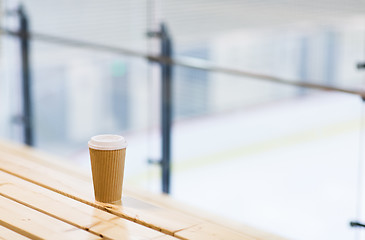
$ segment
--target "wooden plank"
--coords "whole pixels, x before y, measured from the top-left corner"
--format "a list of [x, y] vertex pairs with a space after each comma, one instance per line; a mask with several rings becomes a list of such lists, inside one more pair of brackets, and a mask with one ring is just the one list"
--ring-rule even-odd
[[203, 220], [207, 223], [215, 224], [218, 228], [221, 227], [232, 230], [234, 232], [243, 233], [247, 236], [253, 237], [257, 239], [274, 240], [285, 240], [286, 238], [269, 233], [243, 224], [223, 217], [222, 216], [218, 216], [192, 206], [173, 200], [167, 195], [159, 195], [150, 193], [146, 194], [145, 192], [134, 189], [126, 189], [124, 192], [128, 195], [134, 196], [136, 198], [142, 201], [161, 207], [174, 210], [188, 215], [195, 216]]
[[13, 231], [5, 227], [1, 226], [0, 227], [0, 240], [28, 240], [30, 239]]
[[81, 239], [101, 239], [100, 237], [85, 231], [63, 222], [39, 212], [8, 199], [0, 196], [0, 225], [1, 225], [31, 239]]
[[57, 157], [36, 149], [23, 144], [8, 141], [0, 139], [0, 152], [6, 153], [23, 158], [35, 163], [38, 163], [44, 167], [52, 169], [56, 169], [59, 171], [80, 179], [87, 181], [91, 181], [91, 175], [83, 174], [81, 172], [87, 172], [81, 169], [74, 166], [71, 161], [67, 161], [67, 159]]
[[174, 240], [178, 239], [169, 235], [166, 235], [152, 239], [155, 240]]
[[140, 225], [122, 218], [116, 217], [114, 215], [98, 209], [43, 188], [36, 185], [3, 172], [0, 172], [0, 195], [14, 201], [52, 217], [81, 229], [89, 231], [94, 234], [105, 238], [116, 239], [152, 239], [166, 236], [162, 233]]
[[0, 151], [0, 160], [3, 164], [1, 165], [1, 170], [17, 176], [31, 182], [35, 182], [43, 187], [48, 188], [52, 188], [53, 191], [62, 191], [63, 194], [69, 195], [69, 197], [77, 196], [88, 199], [93, 198], [93, 189], [91, 177], [88, 181], [85, 179], [80, 178], [74, 175], [70, 175], [67, 171], [62, 171], [56, 168], [51, 168], [45, 164], [41, 162], [35, 162], [26, 158], [9, 153]]
[[51, 168], [47, 168], [42, 165], [17, 156], [2, 152], [0, 152], [0, 170], [28, 181], [50, 190], [54, 191], [63, 195], [111, 213], [117, 216], [130, 220], [162, 232], [171, 235], [175, 232], [197, 224], [202, 222], [201, 220], [191, 216], [156, 206], [131, 197], [123, 196], [122, 205], [105, 204], [94, 201], [92, 186], [92, 182], [87, 182]]
[[135, 221], [141, 224], [149, 227], [163, 232], [167, 234], [173, 235], [177, 231], [181, 230], [199, 223], [203, 222], [201, 219], [174, 211], [163, 208], [157, 206], [140, 200], [132, 197], [127, 196], [123, 196], [123, 205], [111, 205], [107, 206], [110, 212], [117, 214], [122, 212], [127, 215], [133, 217]]
[[[199, 214], [203, 211], [196, 211], [196, 209], [179, 205], [175, 206], [176, 202], [166, 197], [157, 198], [146, 194], [138, 194], [134, 191], [123, 191], [122, 205], [114, 205], [98, 203], [94, 201], [91, 177], [90, 175], [86, 176], [68, 167], [57, 167], [63, 164], [57, 163], [50, 163], [53, 157], [47, 155], [41, 154], [37, 151], [26, 147], [20, 147], [10, 143], [2, 143], [0, 140], [0, 170], [10, 173], [46, 188], [100, 209], [107, 211], [113, 214], [163, 232], [167, 234], [172, 235], [180, 231], [189, 229], [192, 230], [197, 226], [203, 226], [205, 229], [205, 223], [215, 224], [219, 226], [221, 222], [216, 217], [209, 214]], [[248, 238], [271, 240], [278, 240], [283, 238], [240, 224], [234, 224], [230, 221], [226, 221], [224, 228], [228, 231], [238, 232]], [[191, 231], [191, 234], [199, 235], [196, 231]], [[214, 233], [216, 228], [209, 229]], [[184, 238], [183, 235], [178, 235], [179, 238]]]
[[241, 234], [241, 233], [231, 230], [216, 224], [208, 223], [202, 223], [204, 224], [199, 224], [190, 228], [179, 231], [175, 233], [177, 237], [180, 237], [188, 239], [211, 240], [211, 239], [218, 240], [227, 240], [225, 239], [234, 240], [254, 240], [258, 238], [256, 238]]

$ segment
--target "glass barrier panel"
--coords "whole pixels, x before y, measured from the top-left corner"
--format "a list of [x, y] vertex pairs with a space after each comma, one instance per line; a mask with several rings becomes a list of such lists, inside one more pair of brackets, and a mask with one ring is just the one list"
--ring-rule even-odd
[[[189, 69], [176, 69], [175, 86], [175, 96], [185, 95], [185, 102], [177, 99], [174, 104], [176, 110], [172, 141], [173, 147], [172, 197], [209, 212], [292, 239], [354, 239], [357, 230], [349, 227], [349, 222], [359, 216], [358, 199], [359, 195], [358, 173], [360, 153], [364, 148], [358, 137], [365, 132], [361, 126], [364, 104], [359, 96], [329, 92], [303, 90], [298, 88], [219, 74], [211, 73], [207, 76], [196, 74], [196, 79], [189, 78]], [[206, 81], [208, 86], [200, 89], [199, 84]], [[194, 114], [189, 111], [185, 109], [194, 109]], [[180, 87], [185, 84], [190, 87]]]

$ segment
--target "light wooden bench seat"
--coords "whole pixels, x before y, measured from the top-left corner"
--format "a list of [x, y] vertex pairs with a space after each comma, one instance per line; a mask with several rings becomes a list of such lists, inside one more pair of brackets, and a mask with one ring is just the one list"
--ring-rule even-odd
[[197, 211], [178, 203], [165, 196], [158, 196], [129, 189], [125, 185], [121, 205], [104, 204], [94, 201], [92, 182], [90, 175], [82, 173], [54, 157], [39, 152], [34, 149], [0, 140], [0, 226], [0, 239], [151, 239], [210, 239], [275, 240], [284, 239], [243, 225], [236, 226], [228, 222], [222, 222], [206, 213], [197, 215]]

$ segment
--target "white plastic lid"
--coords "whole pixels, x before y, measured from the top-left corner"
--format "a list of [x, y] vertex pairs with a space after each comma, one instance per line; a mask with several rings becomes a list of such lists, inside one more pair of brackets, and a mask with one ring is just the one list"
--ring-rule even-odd
[[122, 149], [127, 147], [127, 143], [124, 137], [118, 135], [104, 134], [106, 135], [101, 135], [93, 136], [89, 142], [88, 143], [89, 148], [100, 150], [115, 150]]

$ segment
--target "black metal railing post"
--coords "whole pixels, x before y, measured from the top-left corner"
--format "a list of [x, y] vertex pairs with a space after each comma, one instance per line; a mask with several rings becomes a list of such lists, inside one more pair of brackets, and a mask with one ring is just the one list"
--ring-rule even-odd
[[22, 6], [21, 5], [18, 9], [19, 23], [20, 21], [19, 30], [20, 45], [21, 55], [21, 68], [22, 88], [22, 92], [23, 116], [22, 116], [24, 132], [24, 142], [26, 145], [33, 146], [34, 142], [33, 135], [32, 116], [31, 91], [30, 66], [30, 60], [29, 55], [30, 57], [29, 50], [30, 52], [29, 43], [29, 23], [28, 18]]
[[[162, 139], [162, 159], [158, 161], [149, 160], [149, 163], [157, 163], [161, 166], [162, 174], [162, 191], [167, 194], [170, 193], [171, 171], [171, 137], [172, 115], [172, 106], [173, 108], [172, 99], [172, 64], [166, 61], [167, 60], [172, 58], [172, 41], [166, 26], [163, 22], [160, 26], [160, 31], [156, 32], [148, 32], [148, 37], [156, 37], [160, 39], [160, 57], [166, 60], [164, 61], [160, 61], [159, 63], [161, 67], [161, 117]], [[155, 62], [159, 61], [153, 60]]]
[[[162, 80], [161, 89], [162, 113], [161, 117], [162, 131], [162, 162], [161, 160], [162, 168], [162, 189], [164, 193], [170, 193], [171, 171], [171, 136], [172, 114], [172, 64], [161, 63], [161, 82]], [[162, 23], [160, 27], [161, 39], [161, 56], [166, 58], [171, 59], [172, 55], [172, 46], [171, 39], [166, 26]]]

